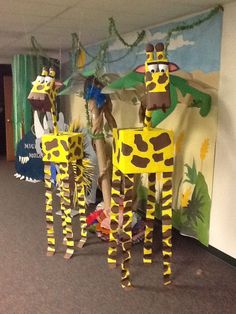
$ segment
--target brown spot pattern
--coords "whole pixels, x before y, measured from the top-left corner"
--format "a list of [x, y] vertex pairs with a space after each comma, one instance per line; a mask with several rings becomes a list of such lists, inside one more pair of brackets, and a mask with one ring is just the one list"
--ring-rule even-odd
[[58, 145], [58, 140], [56, 139], [52, 139], [54, 140], [45, 143], [46, 150], [49, 151], [52, 149], [57, 147]]
[[152, 155], [153, 158], [155, 162], [158, 162], [163, 160], [163, 153], [158, 154], [156, 153]]
[[136, 155], [133, 155], [133, 157], [131, 161], [131, 162], [134, 166], [142, 168], [146, 168], [150, 161], [148, 158], [143, 158]]
[[173, 164], [173, 158], [169, 158], [171, 159], [166, 159], [164, 163], [165, 163], [166, 166], [172, 166]]
[[147, 86], [147, 91], [151, 91], [152, 90], [156, 87], [156, 83], [152, 82], [148, 85]]
[[156, 180], [156, 174], [154, 173], [150, 173], [148, 176], [149, 181], [151, 182], [155, 182]]
[[81, 152], [81, 149], [78, 147], [77, 146], [74, 152], [75, 156], [79, 156]]
[[165, 72], [164, 74], [159, 76], [158, 81], [159, 84], [164, 84], [168, 79], [168, 77]]
[[164, 172], [163, 174], [163, 178], [171, 178], [173, 174], [172, 172]]
[[169, 135], [166, 133], [161, 133], [163, 134], [158, 135], [160, 136], [154, 137], [149, 140], [151, 144], [152, 144], [155, 151], [161, 150], [162, 149], [168, 146], [171, 142]]
[[147, 82], [152, 81], [153, 77], [152, 79], [152, 73], [150, 72], [146, 72], [145, 77], [145, 81]]
[[142, 139], [142, 135], [140, 134], [135, 134], [134, 142], [136, 145], [138, 150], [142, 152], [146, 152], [148, 149], [148, 144]]
[[162, 203], [164, 203], [173, 197], [172, 196], [170, 193], [169, 195], [168, 195], [163, 198], [162, 199]]
[[117, 161], [119, 164], [120, 158], [120, 149], [119, 149], [117, 157]]
[[113, 151], [115, 154], [116, 150], [116, 142], [114, 138], [113, 139]]
[[169, 191], [172, 187], [172, 182], [173, 181], [169, 180], [163, 184], [163, 191]]
[[128, 156], [132, 153], [133, 149], [132, 147], [124, 143], [122, 143], [122, 145], [121, 149], [122, 153], [124, 156]]
[[63, 147], [64, 151], [68, 151], [69, 150], [68, 147], [67, 142], [65, 140], [61, 140], [60, 142]]
[[58, 157], [60, 153], [58, 152], [60, 151], [53, 151], [52, 154], [57, 157]]

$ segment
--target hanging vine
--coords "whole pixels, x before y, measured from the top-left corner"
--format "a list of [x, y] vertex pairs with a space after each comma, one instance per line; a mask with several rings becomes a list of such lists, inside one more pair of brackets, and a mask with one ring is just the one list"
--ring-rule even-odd
[[[132, 52], [134, 48], [138, 46], [143, 40], [145, 36], [145, 31], [143, 30], [137, 34], [136, 40], [131, 44], [126, 42], [117, 29], [114, 19], [109, 17], [108, 35], [104, 42], [99, 46], [98, 54], [94, 55], [89, 52], [82, 43], [78, 37], [76, 33], [72, 33], [72, 62], [75, 66], [76, 55], [79, 49], [83, 49], [86, 54], [91, 60], [87, 64], [86, 62], [85, 67], [94, 62], [95, 64], [95, 72], [94, 76], [98, 79], [103, 81], [104, 68], [106, 64], [117, 62], [123, 59]], [[109, 43], [114, 38], [114, 34], [118, 39], [124, 46], [128, 48], [128, 50], [125, 54], [118, 58], [111, 60], [108, 59], [108, 55]]]

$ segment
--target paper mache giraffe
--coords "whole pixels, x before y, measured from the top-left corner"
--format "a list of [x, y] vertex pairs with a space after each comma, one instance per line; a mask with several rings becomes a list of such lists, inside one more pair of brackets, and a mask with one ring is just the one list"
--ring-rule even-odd
[[59, 166], [61, 187], [60, 193], [61, 203], [62, 219], [63, 235], [65, 236], [67, 249], [64, 258], [68, 259], [71, 258], [74, 252], [74, 246], [71, 211], [73, 200], [71, 186], [75, 183], [77, 191], [81, 228], [81, 237], [78, 246], [82, 247], [86, 241], [87, 237], [86, 225], [85, 206], [82, 159], [83, 159], [83, 133], [59, 132], [58, 128], [56, 110], [56, 100], [57, 92], [62, 84], [54, 78], [56, 74], [53, 66], [49, 70], [44, 66], [41, 75], [37, 76], [36, 80], [32, 82], [33, 86], [28, 97], [33, 109], [43, 111], [51, 111], [53, 122], [53, 133], [45, 134], [42, 137], [42, 147], [44, 167], [44, 171], [46, 206], [47, 240], [48, 243], [47, 252], [48, 257], [54, 255], [55, 251], [55, 237], [53, 221], [53, 208], [52, 203], [53, 199], [52, 192], [53, 187], [51, 180], [51, 163], [55, 163]]
[[137, 72], [145, 73], [146, 97], [147, 106], [143, 128], [123, 129], [113, 129], [113, 166], [111, 208], [111, 224], [110, 239], [108, 251], [108, 262], [111, 268], [115, 267], [117, 259], [117, 248], [119, 201], [123, 179], [124, 197], [123, 222], [121, 238], [122, 253], [121, 274], [121, 285], [124, 289], [132, 287], [130, 277], [129, 263], [131, 256], [131, 245], [132, 233], [131, 229], [132, 215], [132, 194], [134, 174], [143, 173], [148, 173], [148, 195], [146, 213], [146, 221], [143, 263], [152, 263], [152, 254], [153, 232], [154, 218], [156, 198], [156, 190], [155, 186], [157, 172], [161, 175], [163, 185], [161, 195], [162, 239], [163, 269], [164, 285], [170, 284], [171, 267], [170, 262], [172, 254], [172, 246], [171, 242], [172, 232], [172, 176], [174, 168], [174, 151], [173, 132], [168, 130], [160, 129], [151, 127], [151, 123], [152, 111], [158, 109], [166, 110], [171, 105], [169, 86], [169, 72], [179, 69], [175, 64], [169, 63], [164, 54], [164, 45], [158, 42], [155, 53], [153, 44], [148, 44], [146, 48], [146, 58], [145, 66], [141, 66], [136, 69]]

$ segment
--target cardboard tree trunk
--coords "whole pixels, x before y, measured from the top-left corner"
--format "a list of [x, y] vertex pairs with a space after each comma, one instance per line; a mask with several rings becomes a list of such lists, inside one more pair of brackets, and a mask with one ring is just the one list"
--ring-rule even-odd
[[[108, 165], [109, 163], [106, 154], [105, 141], [104, 136], [97, 137], [99, 138], [95, 138], [94, 141], [95, 148], [97, 155], [99, 171], [99, 181], [101, 188], [103, 196], [104, 204], [104, 208], [106, 211], [110, 209], [111, 193], [111, 189], [109, 169]], [[97, 108], [96, 103], [94, 99], [90, 99], [88, 104], [92, 119], [92, 132], [95, 136], [103, 133], [103, 126], [104, 122], [103, 119], [104, 110]]]

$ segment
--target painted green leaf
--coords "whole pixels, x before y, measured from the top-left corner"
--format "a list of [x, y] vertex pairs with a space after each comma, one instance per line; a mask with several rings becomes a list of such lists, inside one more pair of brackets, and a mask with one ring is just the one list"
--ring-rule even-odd
[[208, 245], [209, 237], [209, 226], [210, 214], [211, 200], [209, 194], [207, 185], [204, 177], [202, 173], [198, 171], [198, 174], [192, 197], [187, 207], [183, 209], [181, 217], [181, 227], [180, 232], [190, 236], [196, 237], [203, 245]]
[[196, 185], [197, 178], [198, 176], [196, 168], [195, 160], [193, 158], [193, 164], [191, 168], [188, 164], [185, 164], [186, 169], [187, 167], [187, 172], [185, 172], [185, 174], [187, 178], [184, 182], [188, 182], [194, 185], [195, 183]]
[[187, 95], [185, 94], [190, 94], [193, 98], [193, 100], [192, 104], [188, 107], [195, 107], [200, 108], [199, 114], [203, 117], [207, 116], [210, 111], [211, 107], [211, 96], [208, 94], [204, 93], [188, 84], [187, 80], [184, 79], [180, 77], [172, 75], [171, 78], [171, 82], [175, 87], [179, 89], [183, 96]]

